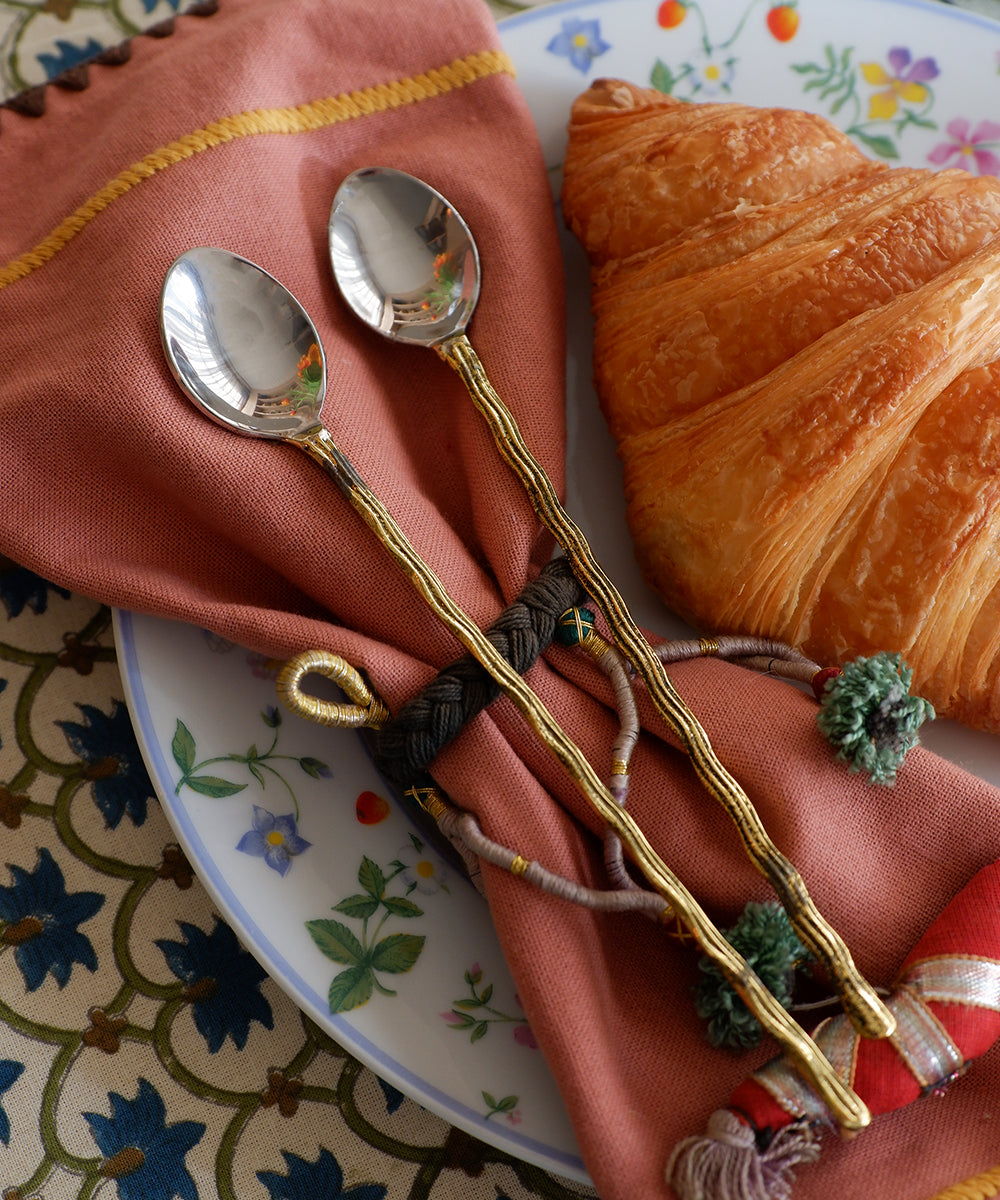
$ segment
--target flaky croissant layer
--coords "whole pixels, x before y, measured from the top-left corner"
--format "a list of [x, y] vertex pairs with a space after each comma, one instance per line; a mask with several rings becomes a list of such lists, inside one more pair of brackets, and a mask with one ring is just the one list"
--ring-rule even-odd
[[914, 672], [914, 686], [939, 712], [981, 729], [1000, 729], [1000, 179], [874, 163], [822, 116], [729, 103], [690, 104], [617, 80], [600, 80], [576, 100], [572, 110], [562, 196], [566, 218], [591, 260], [596, 390], [624, 466], [628, 522], [643, 575], [671, 608], [705, 632], [752, 632], [790, 641], [821, 662], [834, 662], [882, 650], [899, 652]]

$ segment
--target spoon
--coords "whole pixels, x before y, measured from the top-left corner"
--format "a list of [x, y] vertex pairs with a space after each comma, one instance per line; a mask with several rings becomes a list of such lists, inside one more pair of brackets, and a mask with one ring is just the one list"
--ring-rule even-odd
[[653, 702], [687, 752], [703, 785], [725, 808], [736, 825], [750, 859], [776, 890], [801, 941], [826, 968], [855, 1027], [866, 1037], [884, 1037], [893, 1031], [896, 1019], [854, 965], [847, 946], [816, 909], [796, 868], [773, 844], [748, 796], [716, 757], [704, 729], [672, 685], [660, 660], [636, 625], [620, 593], [597, 562], [582, 531], [564, 509], [547, 474], [526, 445], [512, 414], [493, 388], [465, 332], [479, 297], [480, 261], [471, 231], [454, 207], [430, 185], [402, 171], [377, 167], [358, 170], [342, 181], [332, 204], [328, 231], [332, 268], [343, 297], [361, 320], [391, 340], [430, 347], [459, 374], [490, 429], [500, 454], [523, 483], [537, 516], [563, 548], [580, 583], [603, 614], [616, 644], [644, 682]]
[[839, 1077], [824, 1055], [777, 1001], [714, 925], [684, 886], [656, 854], [632, 818], [619, 805], [585, 758], [522, 678], [447, 593], [433, 570], [421, 559], [396, 522], [337, 446], [320, 419], [326, 391], [326, 367], [319, 336], [303, 308], [277, 280], [255, 264], [228, 251], [201, 247], [182, 254], [168, 270], [161, 293], [160, 330], [166, 358], [181, 389], [207, 415], [227, 428], [251, 436], [284, 440], [308, 453], [330, 476], [434, 612], [515, 703], [539, 737], [567, 769], [586, 798], [629, 849], [646, 878], [668, 903], [664, 915], [677, 916], [751, 1009], [809, 1079], [845, 1133], [857, 1132], [871, 1119], [865, 1105]]

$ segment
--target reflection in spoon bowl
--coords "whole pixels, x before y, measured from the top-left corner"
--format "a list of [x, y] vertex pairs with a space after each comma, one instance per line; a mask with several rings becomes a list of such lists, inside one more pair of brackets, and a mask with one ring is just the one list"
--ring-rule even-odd
[[431, 346], [465, 329], [478, 300], [480, 271], [477, 248], [464, 221], [437, 191], [408, 174], [387, 168], [366, 168], [348, 177], [338, 190], [329, 223], [330, 252], [339, 288], [356, 315], [373, 329], [394, 340]]
[[324, 361], [313, 325], [295, 298], [266, 271], [238, 255], [205, 246], [187, 251], [169, 269], [162, 288], [160, 316], [161, 332], [166, 358], [180, 386], [218, 423], [247, 434], [273, 438], [286, 437], [318, 423], [326, 386]]

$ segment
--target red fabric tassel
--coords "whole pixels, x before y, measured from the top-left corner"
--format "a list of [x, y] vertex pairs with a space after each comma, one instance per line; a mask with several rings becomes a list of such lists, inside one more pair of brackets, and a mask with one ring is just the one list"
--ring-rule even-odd
[[[981, 870], [943, 911], [904, 961], [888, 1004], [897, 1013], [898, 1029], [890, 1039], [868, 1040], [857, 1035], [843, 1014], [819, 1025], [813, 1035], [839, 1074], [865, 1102], [873, 1116], [893, 1111], [946, 1086], [1000, 1037], [1000, 865], [999, 861]], [[761, 1156], [780, 1132], [797, 1123], [803, 1132], [834, 1121], [784, 1056], [771, 1061], [734, 1089], [726, 1110], [754, 1132], [754, 1145], [743, 1153]], [[709, 1199], [710, 1193], [693, 1183], [699, 1171], [694, 1165], [723, 1152], [710, 1137], [689, 1139], [675, 1149], [667, 1177], [684, 1200]], [[788, 1170], [784, 1170], [780, 1185], [767, 1194], [787, 1196]], [[763, 1193], [724, 1189], [728, 1200]]]

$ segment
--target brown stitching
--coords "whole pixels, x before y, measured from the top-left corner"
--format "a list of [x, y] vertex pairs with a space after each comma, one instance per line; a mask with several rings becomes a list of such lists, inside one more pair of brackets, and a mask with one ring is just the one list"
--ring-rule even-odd
[[[8, 109], [21, 115], [36, 118], [45, 114], [48, 88], [53, 85], [64, 90], [79, 91], [85, 90], [90, 83], [89, 69], [91, 65], [117, 66], [129, 61], [131, 57], [131, 39], [104, 49], [88, 61], [74, 65], [44, 83], [27, 89], [0, 103], [0, 109]], [[218, 0], [198, 0], [179, 15], [203, 17], [212, 15], [218, 11]], [[170, 36], [176, 28], [176, 17], [171, 17], [143, 31], [139, 36], [158, 38]]]

